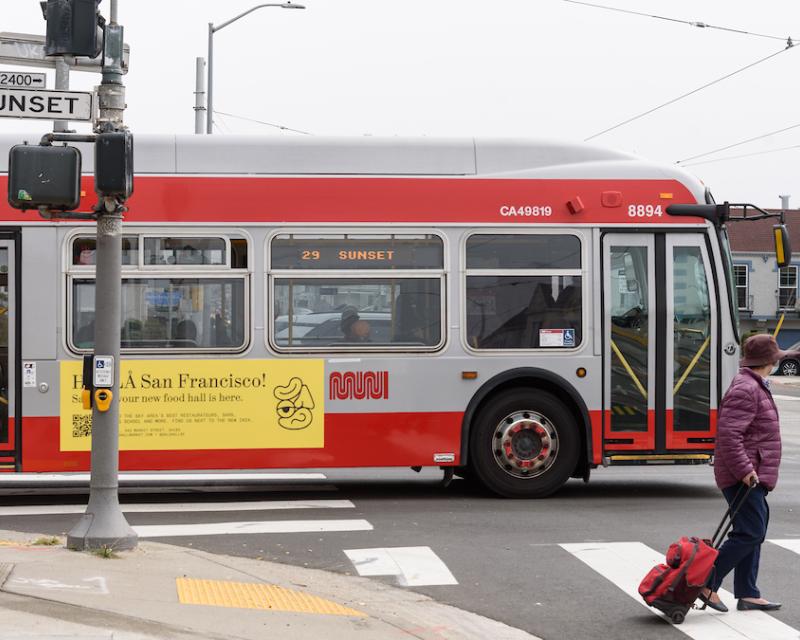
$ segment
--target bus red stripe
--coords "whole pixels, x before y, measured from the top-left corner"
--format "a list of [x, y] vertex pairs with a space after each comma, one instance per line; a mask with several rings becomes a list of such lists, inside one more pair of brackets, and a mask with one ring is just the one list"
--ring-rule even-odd
[[[164, 450], [160, 451], [120, 451], [120, 469], [133, 471], [156, 470], [330, 467], [431, 466], [434, 453], [453, 453], [458, 465], [463, 412], [431, 412], [427, 413], [354, 414], [327, 414], [325, 420], [326, 447], [317, 449]], [[59, 448], [59, 417], [29, 417], [24, 420], [23, 443], [23, 471], [88, 471], [90, 457], [88, 452], [61, 452]]]
[[[130, 202], [126, 221], [157, 222], [298, 223], [302, 222], [443, 223], [485, 223], [529, 225], [539, 223], [665, 223], [686, 224], [700, 219], [677, 218], [666, 215], [647, 217], [629, 216], [629, 205], [660, 205], [664, 208], [674, 202], [695, 202], [688, 189], [675, 180], [591, 180], [452, 178], [369, 177], [226, 177], [154, 176], [138, 175]], [[11, 209], [4, 198], [0, 205], [0, 222], [36, 221], [38, 214]], [[501, 216], [501, 207], [539, 207], [552, 206], [551, 216]], [[81, 210], [88, 210], [95, 201], [92, 177], [83, 177], [81, 186], [87, 195], [82, 199]], [[604, 207], [601, 203], [602, 191], [622, 192], [621, 207]], [[576, 214], [570, 214], [567, 203], [579, 197], [585, 208]], [[7, 191], [7, 176], [0, 176], [0, 191]], [[661, 200], [660, 193], [672, 193], [672, 199]]]

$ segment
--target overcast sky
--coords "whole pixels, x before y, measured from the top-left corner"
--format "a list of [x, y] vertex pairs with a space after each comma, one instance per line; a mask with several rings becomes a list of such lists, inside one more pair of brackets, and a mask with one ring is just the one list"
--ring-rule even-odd
[[[551, 0], [306, 0], [306, 11], [263, 8], [218, 32], [215, 37], [215, 110], [320, 135], [539, 137], [581, 140], [785, 48], [784, 41], [711, 29]], [[671, 163], [800, 123], [800, 3], [796, 0], [597, 0], [597, 4], [797, 40], [798, 46], [689, 97], [594, 139], [592, 143], [626, 150], [648, 158]], [[126, 121], [134, 133], [193, 133], [195, 58], [206, 55], [208, 22], [220, 23], [259, 3], [252, 0], [120, 0], [120, 17], [131, 52]], [[778, 194], [792, 194], [792, 205], [800, 208], [800, 126], [794, 129], [694, 160], [700, 162], [793, 147], [787, 150], [687, 166], [711, 188], [718, 200], [750, 201], [763, 206], [779, 206]], [[2, 0], [0, 30], [43, 34], [45, 27], [37, 0]], [[217, 132], [291, 136], [303, 135], [218, 114]], [[2, 119], [0, 131], [43, 131], [45, 124]], [[97, 74], [73, 73], [72, 89], [87, 89], [100, 81]], [[110, 0], [102, 0], [100, 9], [107, 15]]]

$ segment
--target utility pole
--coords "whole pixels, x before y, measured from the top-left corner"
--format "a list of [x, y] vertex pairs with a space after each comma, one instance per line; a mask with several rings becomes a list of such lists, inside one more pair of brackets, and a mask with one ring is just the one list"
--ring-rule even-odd
[[195, 134], [203, 134], [205, 125], [205, 113], [206, 109], [205, 102], [205, 59], [201, 57], [196, 57], [196, 78], [195, 101]]
[[259, 9], [275, 7], [286, 9], [306, 9], [304, 5], [296, 4], [292, 4], [291, 0], [280, 3], [262, 3], [255, 6], [220, 24], [216, 25], [212, 23], [208, 23], [208, 54], [207, 58], [208, 66], [206, 132], [208, 134], [213, 134], [213, 113], [214, 105], [213, 101], [214, 97], [213, 93], [214, 83], [213, 69], [214, 57], [214, 34], [218, 31]]
[[[109, 366], [113, 372], [112, 379], [104, 378], [103, 390], [110, 394], [101, 405], [96, 392], [92, 410], [92, 427], [90, 495], [86, 513], [68, 535], [67, 548], [79, 550], [108, 547], [118, 550], [133, 549], [137, 544], [138, 536], [125, 519], [119, 504], [119, 405], [121, 298], [121, 242], [124, 201], [118, 194], [102, 191], [103, 185], [95, 184], [100, 200], [97, 207], [95, 314], [95, 347], [92, 370], [94, 376], [93, 385], [97, 386], [101, 364], [106, 376]], [[118, 0], [111, 0], [110, 20], [105, 26], [103, 50], [102, 82], [98, 90], [99, 116], [95, 129], [97, 136], [95, 162], [100, 163], [104, 143], [102, 134], [118, 133], [124, 134], [123, 117], [125, 106], [125, 88], [123, 82], [123, 29], [117, 20]], [[90, 383], [84, 379], [84, 388]], [[108, 153], [118, 152], [112, 148]]]

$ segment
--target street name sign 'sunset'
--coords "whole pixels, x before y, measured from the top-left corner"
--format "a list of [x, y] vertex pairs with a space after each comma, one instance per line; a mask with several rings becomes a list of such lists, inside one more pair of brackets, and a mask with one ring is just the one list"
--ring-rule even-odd
[[60, 119], [64, 120], [89, 122], [93, 121], [94, 111], [93, 94], [89, 92], [55, 91], [0, 88], [0, 117], [44, 119]]
[[0, 71], [0, 88], [14, 88], [37, 89], [46, 89], [46, 73], [16, 72]]

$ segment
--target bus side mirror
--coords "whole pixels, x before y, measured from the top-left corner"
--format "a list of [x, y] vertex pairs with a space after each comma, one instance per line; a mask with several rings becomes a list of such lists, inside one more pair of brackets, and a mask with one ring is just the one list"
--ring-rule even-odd
[[11, 207], [24, 210], [43, 207], [49, 210], [70, 211], [77, 208], [80, 202], [81, 155], [77, 148], [62, 146], [14, 145], [9, 152], [8, 201]]
[[773, 230], [775, 245], [775, 253], [778, 267], [782, 268], [789, 265], [791, 261], [791, 249], [789, 235], [786, 226], [782, 224], [772, 226]]

